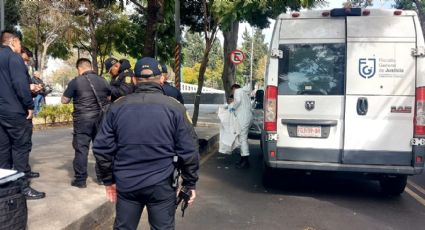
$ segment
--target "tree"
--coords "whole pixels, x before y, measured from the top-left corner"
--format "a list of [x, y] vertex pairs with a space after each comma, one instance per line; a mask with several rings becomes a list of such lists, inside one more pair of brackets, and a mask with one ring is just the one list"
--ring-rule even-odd
[[[143, 38], [143, 44], [137, 41], [139, 50], [135, 51], [131, 46], [127, 47], [127, 52], [134, 57], [147, 56], [152, 57], [156, 57], [164, 63], [168, 62], [175, 47], [174, 30], [174, 1], [156, 0], [130, 0], [133, 4], [137, 13], [132, 18], [140, 28], [134, 28], [138, 31], [137, 35], [144, 35], [137, 38]], [[129, 1], [120, 0], [121, 6], [124, 6], [124, 3]], [[134, 44], [134, 37], [132, 37], [133, 41]]]
[[251, 25], [261, 29], [269, 27], [270, 23], [269, 19], [277, 17], [281, 13], [285, 13], [288, 9], [297, 10], [302, 7], [309, 8], [325, 3], [325, 0], [293, 0], [289, 1], [273, 0], [254, 0], [250, 1], [238, 0], [231, 1], [223, 0], [216, 0], [216, 5], [215, 3], [217, 17], [219, 18], [220, 26], [223, 32], [224, 38], [224, 64], [222, 78], [224, 89], [226, 93], [226, 97], [230, 96], [231, 92], [230, 86], [236, 81], [236, 69], [233, 63], [230, 62], [229, 57], [232, 50], [236, 49], [237, 45], [238, 32], [239, 28], [239, 22], [247, 22]]
[[15, 28], [15, 26], [17, 26], [20, 20], [20, 13], [19, 13], [21, 5], [22, 0], [16, 0], [12, 1], [10, 0], [5, 2], [5, 29], [8, 30], [14, 30]]
[[184, 65], [186, 66], [193, 67], [196, 63], [200, 63], [202, 60], [202, 51], [204, 47], [204, 42], [201, 33], [188, 31], [185, 35], [184, 47], [183, 51], [184, 55]]
[[125, 36], [130, 26], [130, 23], [127, 16], [122, 14], [117, 5], [113, 5], [113, 1], [94, 1], [84, 0], [86, 1], [76, 3], [70, 0], [70, 8], [73, 4], [78, 10], [74, 12], [73, 19], [73, 42], [75, 46], [89, 53], [92, 60], [93, 70], [101, 75], [104, 71], [104, 62], [107, 56], [112, 54], [115, 44], [121, 42], [122, 37]]
[[359, 7], [363, 7], [365, 8], [369, 6], [373, 6], [373, 0], [350, 0], [343, 4], [344, 6], [345, 7], [350, 8]]
[[[219, 25], [216, 18], [214, 18], [216, 14], [214, 12], [214, 0], [195, 0], [197, 1], [184, 0], [182, 6], [182, 15], [185, 15], [182, 20], [182, 24], [190, 25], [190, 30], [196, 32], [203, 32], [205, 42], [204, 43], [203, 55], [199, 72], [198, 79], [198, 87], [197, 92], [195, 96], [193, 118], [192, 116], [193, 125], [196, 126], [197, 124], [199, 112], [199, 106], [207, 68], [209, 60], [209, 55], [212, 48], [216, 39], [216, 36], [219, 29]], [[192, 14], [195, 12], [200, 9], [201, 9], [202, 14]]]
[[39, 0], [41, 1], [23, 1], [22, 3], [20, 12], [22, 24], [22, 29], [26, 37], [24, 41], [27, 44], [32, 44], [35, 50], [36, 67], [42, 74], [47, 62], [48, 51], [51, 50], [52, 45], [66, 35], [70, 27], [71, 21], [65, 5], [60, 1]]
[[267, 43], [265, 43], [265, 35], [262, 34], [262, 30], [258, 28], [255, 28], [254, 34], [253, 38], [246, 28], [242, 36], [242, 37], [244, 41], [242, 44], [242, 50], [246, 55], [246, 60], [243, 65], [242, 68], [243, 66], [244, 75], [248, 75], [249, 77], [251, 71], [250, 66], [251, 48], [252, 40], [253, 42], [253, 79], [259, 79], [264, 76], [262, 75], [264, 74], [259, 74], [262, 76], [258, 76], [256, 70], [260, 61], [263, 57], [268, 55], [267, 54], [268, 48]]

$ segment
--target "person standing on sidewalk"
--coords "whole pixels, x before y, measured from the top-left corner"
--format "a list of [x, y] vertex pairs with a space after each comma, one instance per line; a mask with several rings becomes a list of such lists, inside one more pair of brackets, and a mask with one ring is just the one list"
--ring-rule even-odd
[[234, 84], [231, 88], [233, 92], [234, 100], [228, 107], [230, 111], [235, 113], [238, 122], [240, 126], [240, 133], [239, 138], [241, 145], [241, 157], [239, 161], [236, 166], [238, 168], [249, 168], [250, 164], [249, 163], [249, 157], [250, 153], [249, 152], [248, 135], [252, 120], [251, 100], [250, 97], [251, 85], [249, 84], [242, 88], [239, 84]]
[[34, 99], [34, 115], [36, 118], [41, 109], [41, 104], [43, 100], [44, 96], [44, 83], [42, 79], [39, 71], [35, 71], [33, 74], [32, 83], [38, 85], [42, 86], [42, 90], [39, 91]]
[[[74, 125], [73, 142], [73, 146], [75, 150], [75, 155], [73, 165], [75, 175], [71, 183], [72, 186], [80, 188], [85, 188], [88, 175], [87, 173], [88, 155], [90, 144], [94, 139], [97, 133], [97, 126], [103, 107], [109, 103], [111, 92], [108, 84], [106, 80], [98, 75], [93, 71], [91, 61], [85, 58], [81, 58], [77, 60], [76, 66], [79, 76], [70, 81], [62, 97], [61, 101], [64, 105], [70, 103], [72, 98], [74, 107], [73, 118]], [[100, 184], [98, 168], [95, 168], [98, 182]]]
[[179, 101], [182, 104], [184, 104], [184, 100], [180, 90], [179, 90], [173, 86], [168, 82], [169, 76], [168, 70], [166, 65], [164, 64], [161, 66], [162, 70], [162, 74], [164, 78], [164, 81], [162, 85], [165, 95], [172, 97]]
[[[138, 87], [135, 93], [122, 98], [113, 103], [107, 112], [100, 131], [94, 142], [93, 149], [100, 170], [101, 176], [106, 187], [107, 198], [112, 202], [116, 202], [116, 216], [114, 226], [114, 230], [136, 230], [143, 210], [147, 206], [151, 229], [174, 229], [176, 205], [176, 190], [172, 185], [174, 169], [179, 165], [182, 174], [184, 191], [192, 191], [189, 201], [190, 205], [196, 197], [195, 186], [198, 179], [199, 156], [196, 133], [187, 115], [185, 107], [175, 100], [165, 95], [161, 86], [163, 79], [158, 61], [152, 58], [146, 57], [139, 60], [135, 67], [135, 71]], [[178, 163], [173, 162], [174, 156], [178, 156]]]
[[29, 166], [29, 155], [32, 145], [31, 139], [32, 129], [31, 118], [32, 120], [34, 106], [30, 89], [30, 82], [27, 73], [27, 69], [21, 55], [21, 39], [13, 32], [3, 31], [1, 35], [0, 58], [0, 152], [0, 168], [9, 169], [13, 168], [19, 172], [25, 173], [22, 183], [22, 191], [27, 199], [40, 199], [45, 197], [45, 193], [37, 191], [29, 186], [29, 177], [31, 177], [31, 169]]

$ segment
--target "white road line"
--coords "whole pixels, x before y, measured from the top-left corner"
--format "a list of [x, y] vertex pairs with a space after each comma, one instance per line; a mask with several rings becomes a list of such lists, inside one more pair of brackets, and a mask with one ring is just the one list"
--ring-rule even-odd
[[407, 183], [411, 186], [413, 187], [424, 195], [425, 195], [425, 189], [413, 182], [409, 180], [408, 181]]
[[420, 196], [408, 188], [406, 186], [405, 190], [406, 192], [420, 203], [425, 206], [425, 199]]

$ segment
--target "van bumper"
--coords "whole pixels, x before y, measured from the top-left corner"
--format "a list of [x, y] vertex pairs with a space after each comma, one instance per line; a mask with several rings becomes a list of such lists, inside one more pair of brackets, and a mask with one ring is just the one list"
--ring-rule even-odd
[[398, 174], [411, 175], [422, 174], [424, 167], [400, 166], [389, 166], [367, 165], [356, 165], [333, 163], [304, 162], [282, 161], [270, 161], [266, 163], [269, 167], [274, 168], [288, 169], [303, 170], [326, 171], [347, 172], [371, 173], [374, 174]]

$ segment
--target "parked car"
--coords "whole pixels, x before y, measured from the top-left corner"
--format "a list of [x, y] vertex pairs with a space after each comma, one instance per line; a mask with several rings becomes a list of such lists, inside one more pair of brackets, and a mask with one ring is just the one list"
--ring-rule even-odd
[[250, 138], [260, 139], [261, 135], [263, 128], [264, 113], [263, 109], [264, 91], [265, 90], [260, 89], [256, 91], [256, 92], [252, 105], [253, 119], [252, 124], [250, 128], [249, 133]]

